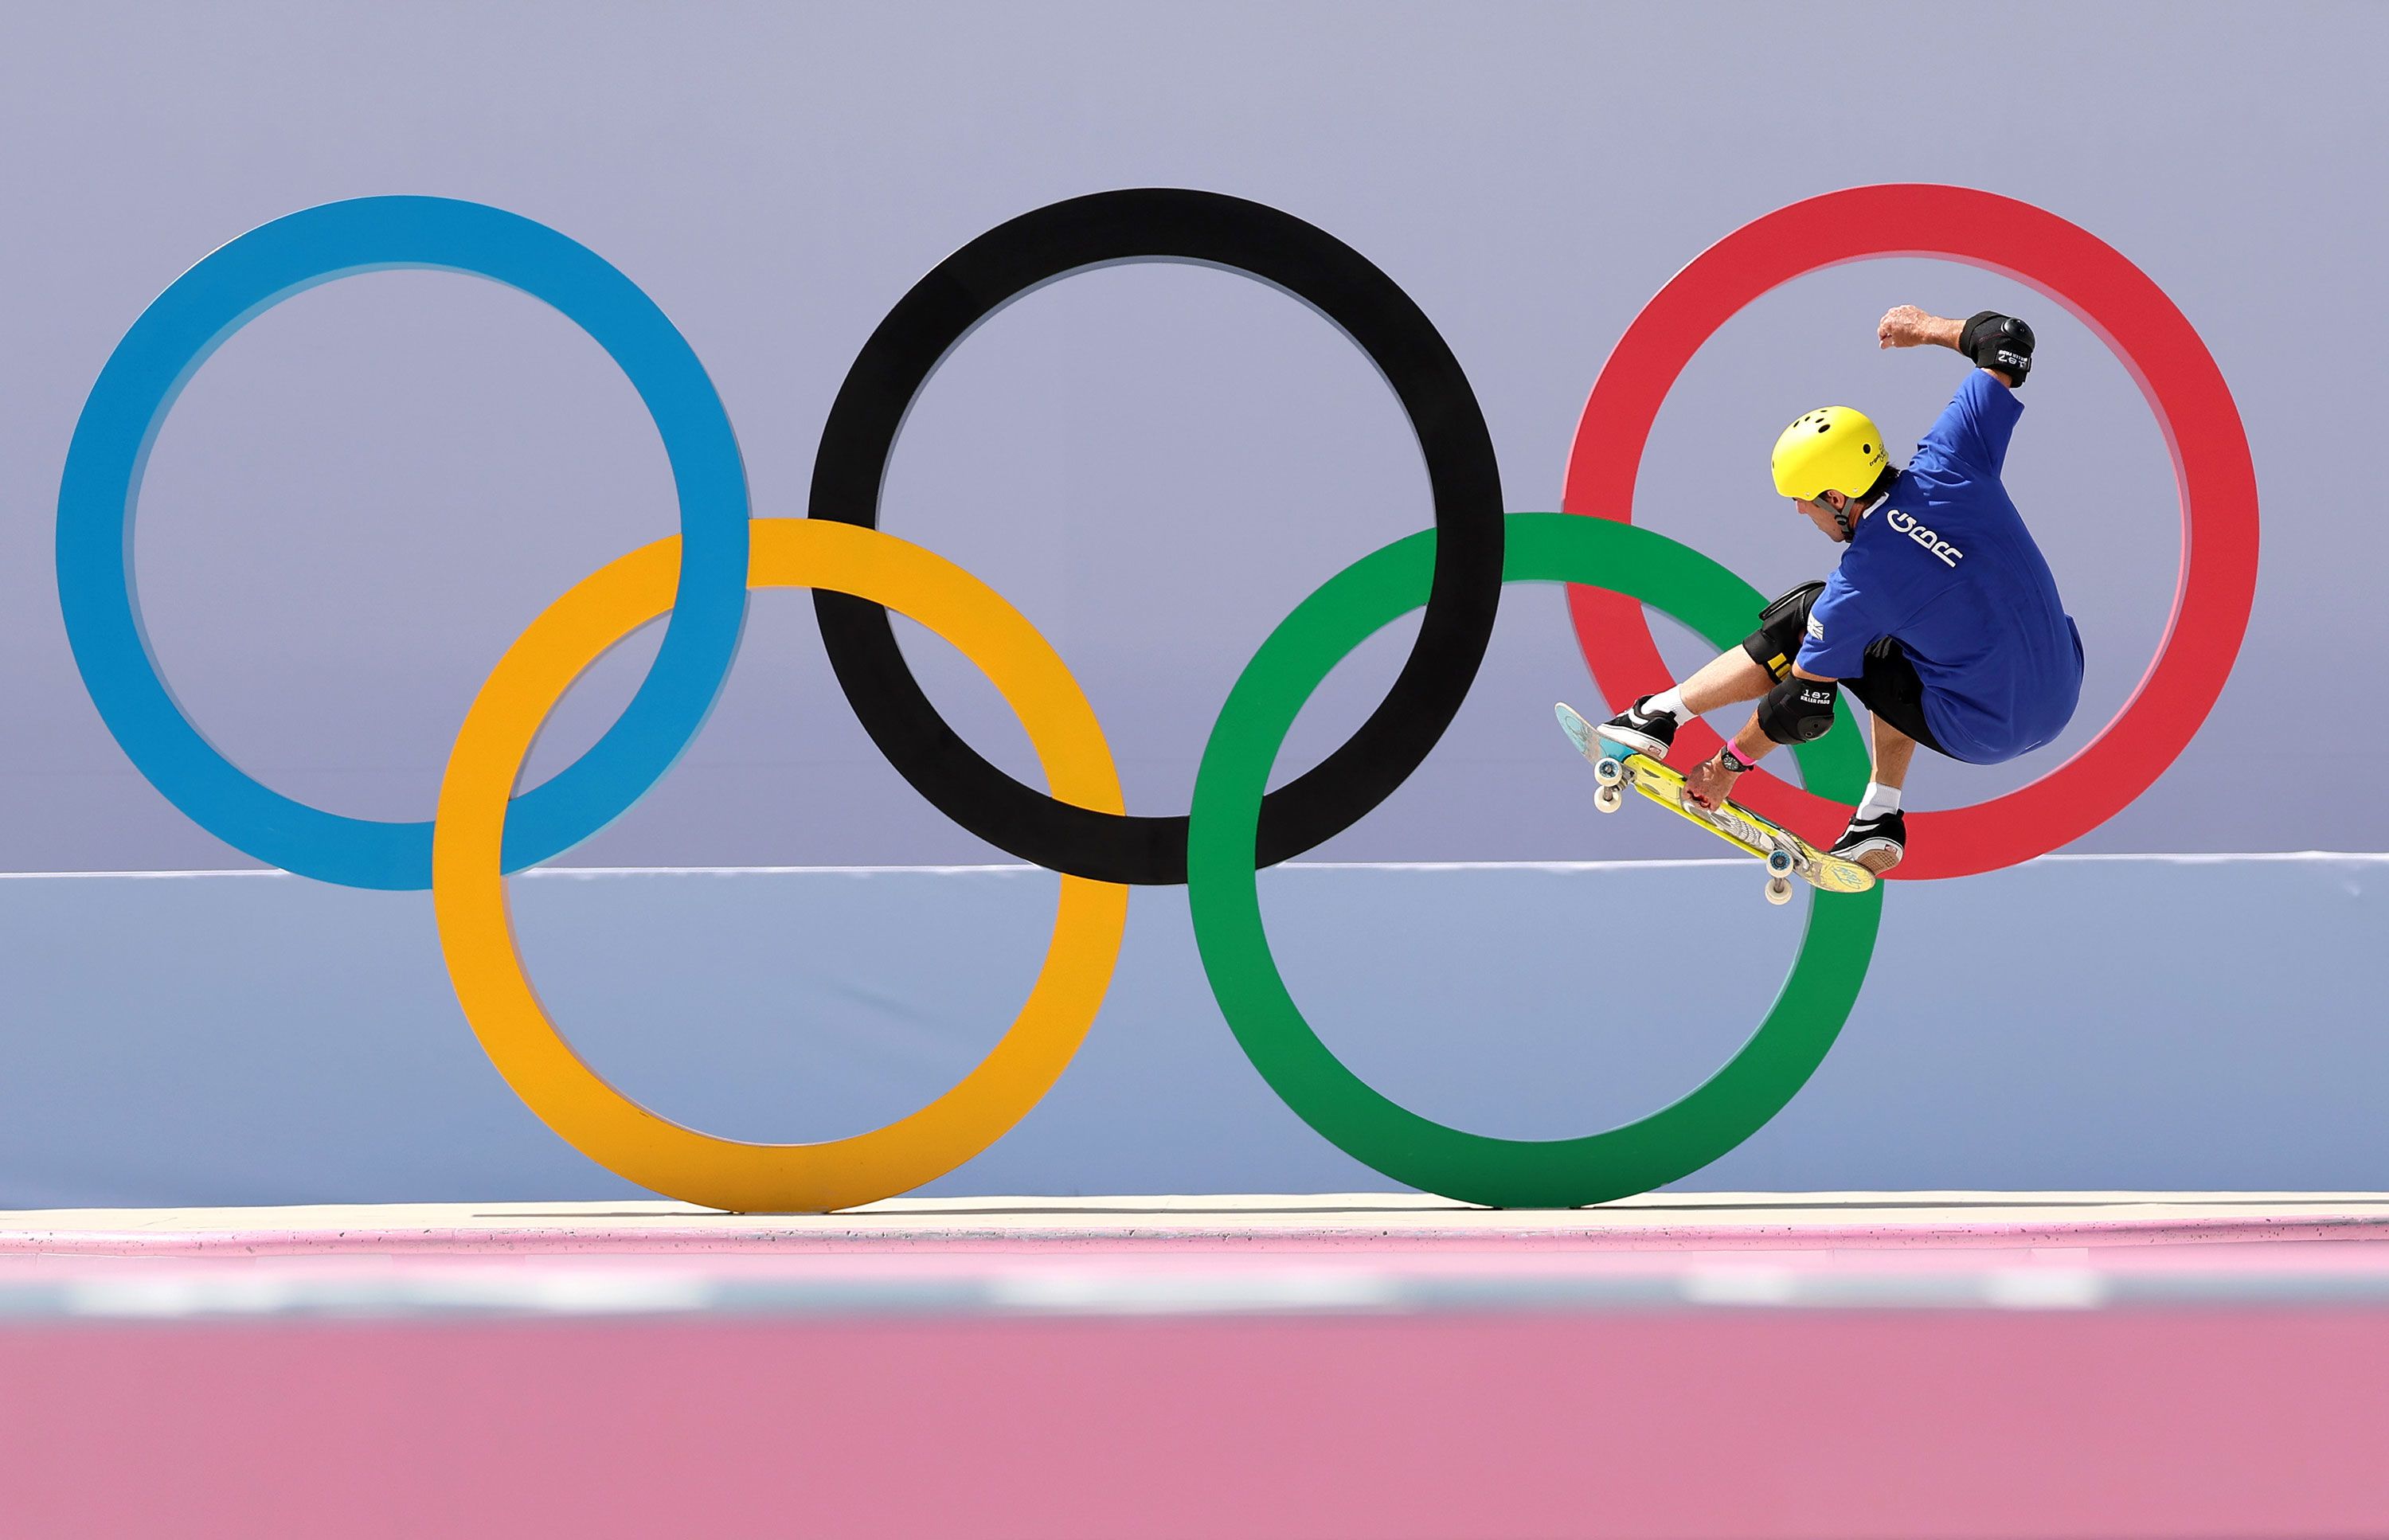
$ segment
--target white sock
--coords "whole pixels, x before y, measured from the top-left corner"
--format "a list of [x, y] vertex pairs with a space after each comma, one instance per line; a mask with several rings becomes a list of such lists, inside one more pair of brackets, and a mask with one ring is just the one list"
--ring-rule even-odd
[[1667, 691], [1651, 697], [1643, 708], [1648, 713], [1667, 712], [1673, 715], [1680, 724], [1689, 720], [1693, 714], [1685, 709], [1680, 687], [1670, 687]]
[[1856, 817], [1861, 821], [1901, 810], [1901, 794], [1899, 789], [1871, 782], [1866, 788], [1863, 798], [1858, 808]]

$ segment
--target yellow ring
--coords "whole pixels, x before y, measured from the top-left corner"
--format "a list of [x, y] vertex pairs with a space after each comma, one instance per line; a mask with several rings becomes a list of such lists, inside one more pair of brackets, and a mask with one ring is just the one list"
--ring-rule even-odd
[[[1075, 1054], [1102, 1003], [1120, 947], [1129, 896], [1126, 886], [1063, 875], [1054, 935], [1030, 997], [1003, 1039], [963, 1081], [913, 1114], [868, 1133], [816, 1144], [760, 1144], [717, 1138], [658, 1116], [611, 1087], [574, 1051], [540, 1004], [515, 946], [500, 856], [507, 804], [534, 736], [566, 689], [608, 648], [671, 606], [681, 547], [677, 536], [645, 546], [601, 568], [555, 603], [509, 648], [470, 707], [442, 779], [432, 848], [433, 897], [443, 953], [462, 1007], [483, 1048], [513, 1089], [555, 1132], [595, 1162], [644, 1187], [692, 1203], [733, 1211], [820, 1211], [844, 1208], [904, 1192], [954, 1168], [998, 1140], [1047, 1092]], [[1015, 608], [976, 578], [932, 553], [875, 530], [819, 519], [771, 519], [753, 522], [748, 587], [812, 587], [856, 594], [909, 616], [954, 644], [986, 674], [1023, 722], [1054, 796], [1100, 812], [1124, 810], [1116, 769], [1090, 704], [1053, 648]]]

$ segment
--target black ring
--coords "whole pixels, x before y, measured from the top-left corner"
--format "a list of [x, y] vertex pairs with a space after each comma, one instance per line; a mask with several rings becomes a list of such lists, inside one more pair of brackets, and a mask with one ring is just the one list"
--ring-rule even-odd
[[[1143, 259], [1191, 261], [1233, 269], [1285, 289], [1335, 322], [1378, 368], [1401, 403], [1419, 439], [1431, 483], [1437, 545], [1428, 602], [1415, 643], [1388, 695], [1348, 742], [1306, 773], [1265, 797], [1256, 859], [1264, 867], [1310, 849], [1358, 821], [1392, 793], [1430, 753], [1461, 706], [1488, 645], [1501, 596], [1504, 529], [1497, 458], [1478, 401], [1458, 361], [1421, 308], [1378, 267], [1328, 233], [1270, 206], [1209, 192], [1152, 187], [1099, 193], [1046, 206], [990, 230], [937, 265], [901, 299], [862, 347], [828, 414], [811, 480], [810, 515], [875, 528], [884, 472], [912, 401], [944, 358], [983, 320], [1035, 286], [1088, 267]], [[963, 827], [1012, 854], [1061, 872], [1123, 884], [1178, 885], [1186, 881], [1187, 817], [1119, 816], [1074, 807], [1018, 782], [977, 754], [939, 716], [905, 662], [884, 607], [864, 599], [815, 590], [820, 631], [845, 695], [881, 752], [916, 790]]]

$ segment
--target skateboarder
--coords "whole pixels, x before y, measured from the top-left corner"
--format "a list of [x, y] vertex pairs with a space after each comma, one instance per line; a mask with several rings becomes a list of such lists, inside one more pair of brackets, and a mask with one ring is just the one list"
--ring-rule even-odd
[[2077, 630], [2063, 610], [2051, 574], [1999, 479], [2035, 340], [2023, 321], [1985, 311], [1961, 323], [1899, 305], [1878, 324], [1880, 347], [1947, 346], [1977, 363], [1903, 470], [1891, 465], [1879, 428], [1851, 407], [1829, 406], [1797, 418], [1778, 439], [1771, 460], [1776, 487], [1830, 539], [1847, 547], [1829, 580], [1806, 584], [1767, 605], [1751, 637], [1672, 689], [1642, 698], [1598, 732], [1659, 760], [1684, 719], [1739, 701], [1759, 702], [1749, 722], [1711, 759], [1684, 772], [1687, 794], [1711, 808], [1730, 798], [1735, 780], [1780, 744], [1807, 743], [1826, 732], [1843, 685], [1872, 713], [1872, 781], [1832, 853], [1884, 872], [1906, 853], [1900, 791], [1917, 745], [1967, 763], [1998, 764], [2050, 742], [2069, 721], [2078, 697], [2084, 658]]

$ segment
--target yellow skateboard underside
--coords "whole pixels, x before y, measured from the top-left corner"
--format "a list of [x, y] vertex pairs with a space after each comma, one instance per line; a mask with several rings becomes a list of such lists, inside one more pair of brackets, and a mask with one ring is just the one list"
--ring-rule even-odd
[[1598, 736], [1597, 729], [1564, 703], [1556, 707], [1563, 729], [1586, 760], [1598, 766], [1603, 759], [1616, 757], [1623, 771], [1623, 783], [1654, 801], [1764, 862], [1777, 847], [1792, 854], [1795, 872], [1820, 891], [1851, 893], [1866, 891], [1876, 884], [1876, 875], [1862, 865], [1823, 853], [1796, 834], [1731, 801], [1715, 810], [1702, 808], [1684, 797], [1684, 776], [1678, 770]]

